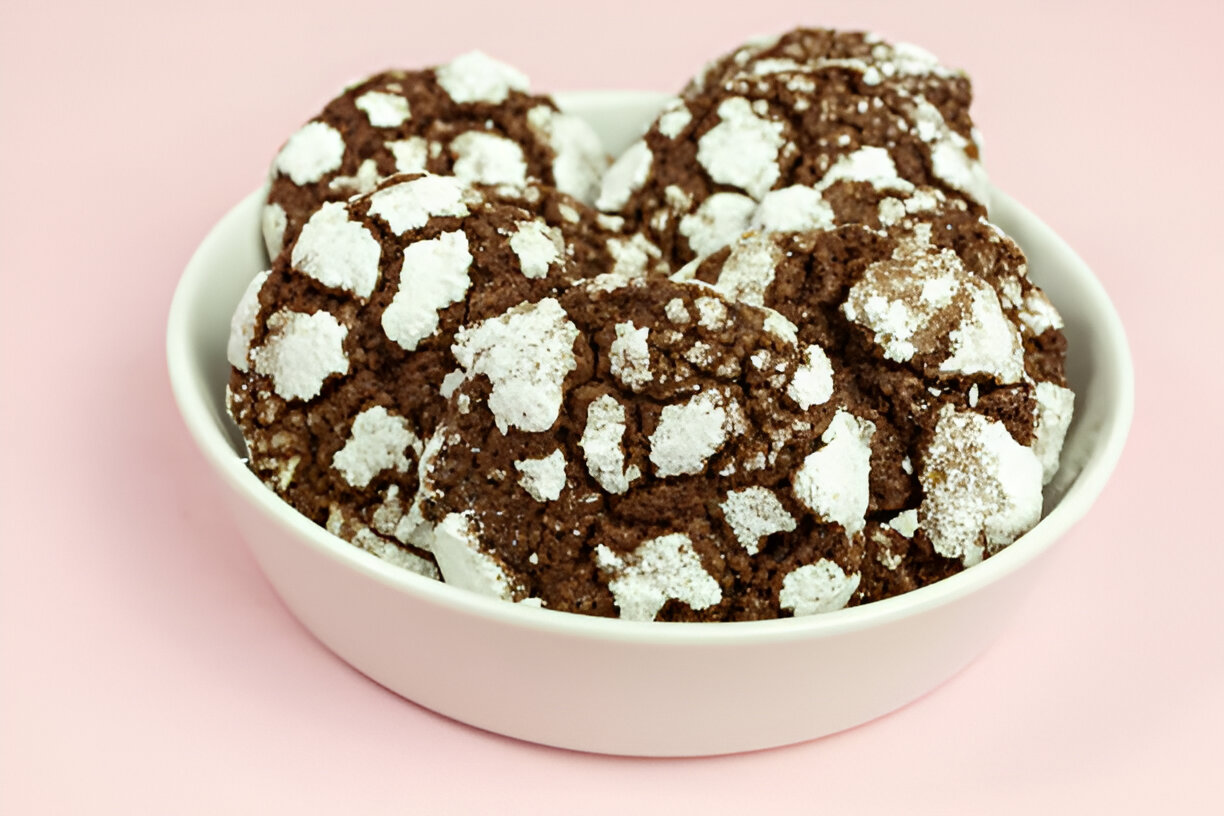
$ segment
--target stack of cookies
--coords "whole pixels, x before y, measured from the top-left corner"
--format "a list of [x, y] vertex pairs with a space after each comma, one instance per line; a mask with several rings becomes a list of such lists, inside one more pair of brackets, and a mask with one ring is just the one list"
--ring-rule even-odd
[[523, 74], [476, 52], [429, 70], [383, 72], [349, 88], [285, 142], [275, 160], [262, 224], [271, 267], [253, 280], [232, 318], [228, 407], [246, 442], [251, 470], [292, 506], [333, 533], [395, 564], [466, 589], [548, 609], [640, 620], [731, 621], [806, 615], [887, 598], [947, 577], [1000, 551], [1038, 522], [1072, 412], [1060, 315], [1030, 279], [1021, 248], [988, 220], [989, 191], [970, 114], [971, 83], [918, 47], [888, 44], [869, 34], [801, 29], [743, 46], [706, 66], [622, 155], [610, 161], [591, 127], [530, 90]]

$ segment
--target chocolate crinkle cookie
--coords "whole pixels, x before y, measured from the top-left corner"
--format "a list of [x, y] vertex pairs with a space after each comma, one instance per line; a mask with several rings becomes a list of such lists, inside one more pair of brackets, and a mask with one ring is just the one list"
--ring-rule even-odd
[[417, 491], [417, 459], [463, 373], [450, 347], [461, 325], [503, 313], [509, 306], [547, 298], [579, 278], [626, 269], [623, 250], [610, 250], [621, 238], [601, 227], [593, 210], [553, 188], [473, 187], [454, 177], [407, 173], [388, 178], [371, 191], [344, 202], [326, 202], [306, 222], [292, 244], [250, 284], [234, 315], [228, 350], [232, 371], [227, 392], [228, 408], [245, 441], [254, 473], [298, 511], [345, 539], [418, 572], [437, 576], [432, 557], [402, 535], [401, 518]]
[[547, 184], [588, 204], [593, 201], [607, 160], [598, 137], [585, 121], [561, 112], [549, 96], [531, 95], [526, 75], [479, 52], [471, 52], [441, 66], [413, 71], [394, 70], [379, 73], [350, 86], [285, 142], [275, 159], [270, 174], [270, 188], [263, 213], [263, 232], [268, 255], [274, 259], [322, 204], [371, 191], [382, 179], [395, 173], [418, 172], [456, 176], [465, 181], [490, 185]]
[[[661, 112], [642, 138], [629, 147], [605, 174], [596, 206], [617, 214], [659, 246], [674, 267], [717, 250], [744, 229], [768, 193], [799, 187], [818, 195], [842, 181], [930, 188], [961, 201], [973, 215], [986, 214], [988, 187], [968, 109], [972, 94], [968, 78], [913, 46], [892, 46], [868, 34], [800, 29], [778, 38], [751, 44], [714, 63]], [[836, 211], [836, 195], [824, 202]]]
[[930, 221], [903, 219], [885, 230], [853, 225], [800, 233], [751, 233], [713, 255], [682, 270], [676, 277], [707, 282], [731, 298], [776, 309], [798, 327], [799, 344], [823, 347], [886, 422], [902, 457], [873, 463], [872, 482], [887, 488], [872, 495], [878, 508], [894, 517], [869, 521], [867, 535], [885, 567], [902, 569], [915, 554], [924, 565], [942, 563], [931, 554], [967, 567], [1008, 545], [1040, 520], [1043, 486], [1054, 476], [1074, 403], [1064, 375], [1065, 344], [1060, 316], [1043, 293], [1028, 280], [1022, 253], [1014, 243], [984, 221], [953, 236]]
[[879, 529], [909, 528], [905, 503], [917, 494], [915, 479], [905, 472], [907, 433], [898, 430], [876, 396], [863, 393], [846, 367], [820, 344], [802, 341], [794, 324], [773, 310], [726, 297], [712, 287], [691, 283], [606, 277], [580, 283], [559, 296], [523, 303], [460, 330], [453, 345], [464, 376], [421, 460], [421, 489], [416, 512], [447, 582], [499, 598], [567, 611], [640, 620], [701, 621], [746, 620], [811, 614], [877, 599], [936, 580], [959, 569], [962, 561], [935, 553], [926, 538], [901, 538], [904, 546], [880, 545], [868, 534]]

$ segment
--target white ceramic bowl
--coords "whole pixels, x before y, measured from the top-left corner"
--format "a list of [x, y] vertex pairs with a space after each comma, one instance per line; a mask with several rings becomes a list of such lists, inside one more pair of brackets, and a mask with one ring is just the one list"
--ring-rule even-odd
[[[198, 248], [178, 285], [168, 320], [168, 357], [172, 386], [186, 425], [218, 477], [239, 528], [263, 570], [291, 611], [332, 651], [380, 684], [428, 708], [478, 727], [535, 742], [589, 751], [654, 756], [728, 753], [804, 741], [863, 723], [914, 700], [964, 667], [995, 638], [1037, 577], [1039, 557], [1089, 509], [1118, 460], [1130, 422], [1133, 400], [1132, 370], [1123, 330], [1109, 299], [1086, 265], [1044, 224], [1002, 193], [993, 200], [993, 216], [1028, 252], [1031, 274], [1063, 313], [1069, 345], [1068, 376], [1077, 395], [1076, 415], [1067, 438], [1061, 472], [1047, 491], [1046, 514], [1038, 526], [1001, 553], [958, 575], [900, 597], [812, 617], [741, 623], [651, 623], [595, 618], [509, 604], [438, 583], [383, 562], [306, 520], [264, 487], [240, 460], [241, 442], [225, 416], [223, 394], [228, 372], [225, 349], [230, 315], [246, 284], [266, 263], [259, 227], [260, 193], [252, 193], [221, 219]], [[666, 98], [654, 93], [588, 92], [559, 95], [561, 106], [589, 120], [615, 155], [635, 139]], [[727, 705], [750, 697], [752, 705]]]

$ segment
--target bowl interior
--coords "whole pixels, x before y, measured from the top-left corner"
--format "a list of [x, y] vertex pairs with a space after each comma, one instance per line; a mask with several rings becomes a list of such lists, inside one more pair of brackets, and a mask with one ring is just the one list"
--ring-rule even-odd
[[[906, 595], [810, 618], [698, 627], [674, 624], [699, 637], [714, 637], [713, 632], [773, 627], [772, 631], [854, 628], [884, 615], [900, 615], [979, 588], [1034, 558], [1082, 516], [1100, 492], [1119, 457], [1131, 419], [1133, 399], [1132, 368], [1120, 321], [1102, 286], [1072, 250], [1042, 222], [1005, 194], [993, 191], [991, 218], [1018, 241], [1028, 255], [1030, 276], [1042, 286], [1065, 319], [1069, 347], [1067, 375], [1076, 394], [1075, 417], [1067, 435], [1060, 472], [1047, 490], [1043, 522], [1007, 549], [972, 569]], [[263, 190], [249, 194], [219, 221], [201, 244], [178, 285], [168, 322], [167, 349], [172, 386], [186, 425], [210, 462], [232, 485], [280, 514], [315, 545], [333, 550], [336, 558], [411, 591], [439, 592], [447, 601], [487, 615], [507, 616], [596, 632], [608, 625], [623, 633], [633, 631], [632, 622], [596, 619], [505, 604], [424, 579], [386, 563], [334, 537], [291, 511], [243, 465], [244, 445], [223, 408], [229, 368], [225, 353], [231, 313], [250, 279], [268, 264], [258, 226]], [[613, 156], [630, 145], [668, 97], [650, 92], [576, 92], [556, 95], [560, 106], [590, 121]], [[656, 635], [666, 626], [640, 624]]]

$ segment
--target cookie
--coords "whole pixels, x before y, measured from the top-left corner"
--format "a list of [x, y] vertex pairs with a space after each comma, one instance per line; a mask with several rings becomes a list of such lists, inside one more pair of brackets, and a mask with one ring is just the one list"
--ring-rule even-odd
[[866, 182], [881, 188], [893, 185], [934, 188], [963, 201], [975, 216], [986, 213], [988, 188], [968, 112], [972, 92], [967, 78], [909, 50], [888, 46], [865, 35], [801, 30], [784, 36], [771, 46], [741, 51], [719, 62], [660, 113], [644, 136], [621, 155], [604, 176], [596, 207], [620, 215], [662, 249], [674, 267], [716, 251], [745, 226], [768, 192], [796, 186], [822, 191], [840, 182]]
[[384, 178], [395, 173], [418, 172], [457, 176], [464, 181], [492, 185], [546, 184], [591, 204], [607, 161], [598, 136], [582, 119], [560, 112], [550, 97], [530, 94], [527, 76], [476, 51], [437, 67], [413, 71], [396, 70], [379, 73], [351, 85], [283, 144], [270, 170], [270, 187], [261, 222], [268, 255], [274, 259], [322, 204], [370, 191]]
[[983, 220], [962, 231], [935, 230], [930, 221], [900, 221], [885, 230], [856, 225], [798, 233], [749, 233], [729, 247], [683, 269], [676, 277], [707, 282], [726, 295], [775, 309], [797, 326], [799, 342], [827, 348], [878, 412], [888, 417], [904, 456], [893, 464], [913, 478], [908, 489], [880, 498], [879, 505], [903, 514], [887, 524], [868, 526], [868, 539], [883, 547], [876, 560], [894, 570], [918, 555], [914, 570], [945, 569], [943, 561], [930, 562], [930, 552], [968, 567], [1011, 543], [1040, 519], [1043, 485], [1053, 478], [1074, 403], [1064, 375], [1065, 343], [1057, 311], [1027, 277], [1022, 254], [1013, 243]]
[[417, 491], [417, 458], [441, 416], [459, 369], [450, 345], [461, 324], [503, 312], [510, 305], [546, 298], [582, 276], [638, 269], [616, 235], [599, 226], [595, 212], [553, 188], [493, 188], [468, 186], [455, 177], [409, 174], [392, 176], [370, 192], [343, 202], [327, 202], [309, 218], [291, 246], [249, 286], [235, 313], [227, 356], [232, 366], [227, 405], [248, 447], [250, 468], [295, 509], [342, 537], [418, 572], [437, 575], [430, 556], [396, 532]]
[[963, 562], [931, 553], [887, 570], [867, 532], [875, 527], [906, 524], [905, 507], [917, 499], [916, 478], [906, 472], [900, 433], [823, 346], [798, 341], [796, 327], [776, 312], [723, 296], [710, 287], [693, 283], [596, 278], [554, 297], [520, 305], [458, 331], [453, 348], [465, 375], [422, 459], [418, 517], [431, 528], [431, 548], [448, 583], [503, 599], [571, 612], [643, 620], [694, 621], [747, 620], [816, 613], [874, 600], [952, 574]]

